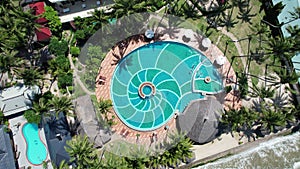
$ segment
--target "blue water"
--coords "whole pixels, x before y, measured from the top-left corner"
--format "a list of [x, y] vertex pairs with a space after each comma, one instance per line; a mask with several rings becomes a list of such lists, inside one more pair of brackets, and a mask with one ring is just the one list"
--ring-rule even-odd
[[47, 155], [47, 151], [45, 147], [45, 146], [40, 139], [38, 130], [38, 126], [35, 124], [29, 123], [27, 123], [23, 126], [22, 131], [27, 145], [26, 152], [27, 158], [31, 164], [38, 165], [42, 164], [43, 161], [46, 160]]
[[[116, 114], [127, 126], [140, 131], [146, 131], [153, 130], [162, 126], [168, 122], [173, 116], [176, 111], [183, 112], [184, 108], [188, 105], [190, 101], [205, 98], [200, 93], [204, 91], [207, 93], [217, 93], [223, 90], [221, 77], [210, 61], [200, 52], [186, 45], [179, 43], [165, 41], [152, 43], [141, 47], [133, 51], [123, 58], [123, 59], [117, 66], [113, 75], [111, 89], [111, 96]], [[196, 92], [192, 91], [193, 75], [197, 71], [203, 71], [205, 76], [209, 76], [220, 83], [200, 84]], [[146, 82], [152, 84], [154, 89], [147, 85], [141, 88], [141, 84]], [[139, 90], [147, 97], [141, 96]], [[201, 91], [201, 85], [204, 87]]]
[[150, 95], [150, 94], [152, 91], [151, 87], [149, 86], [144, 86], [143, 89], [143, 93], [146, 95]]

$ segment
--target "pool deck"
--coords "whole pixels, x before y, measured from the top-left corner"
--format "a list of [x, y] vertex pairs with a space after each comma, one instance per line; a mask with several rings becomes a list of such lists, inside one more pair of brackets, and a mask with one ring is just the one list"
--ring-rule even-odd
[[[43, 165], [35, 166], [29, 163], [26, 156], [26, 146], [27, 148], [26, 142], [23, 137], [22, 133], [22, 129], [23, 125], [27, 123], [27, 120], [23, 117], [25, 116], [19, 116], [9, 120], [10, 127], [12, 131], [14, 143], [15, 145], [15, 150], [16, 156], [19, 156], [17, 160], [18, 160], [19, 168], [25, 167], [26, 168], [30, 166], [33, 169], [43, 169]], [[40, 134], [40, 138], [42, 139], [43, 143], [47, 144], [44, 132], [44, 131], [43, 127], [39, 132]], [[50, 157], [49, 152], [47, 147], [46, 146], [47, 152], [47, 157], [46, 161], [49, 160], [50, 162]], [[48, 169], [53, 169], [51, 163], [52, 162], [48, 163]], [[18, 127], [17, 128], [19, 122], [21, 125]]]
[[[163, 138], [166, 138], [166, 134], [171, 131], [176, 131], [176, 116], [163, 126], [153, 131], [145, 132], [141, 132], [131, 129], [121, 122], [119, 118], [115, 118], [116, 124], [117, 125], [113, 125], [112, 129], [114, 133], [112, 140], [117, 139], [124, 139], [132, 143], [135, 143], [137, 139], [136, 135], [139, 134], [139, 144], [147, 145], [151, 145], [153, 142], [152, 138], [153, 134], [157, 135], [157, 140], [163, 140]], [[115, 58], [112, 53], [118, 54], [120, 49], [116, 47], [113, 52], [112, 50], [108, 53], [104, 59], [101, 64], [101, 68], [96, 79], [97, 82], [101, 76], [106, 77], [105, 84], [96, 84], [96, 96], [98, 99], [102, 98], [107, 99], [111, 99], [110, 94], [110, 89], [111, 81], [116, 65], [114, 62]], [[201, 51], [213, 64], [218, 56], [224, 56], [223, 52], [215, 45], [213, 44], [208, 48], [202, 51], [199, 47], [199, 42], [195, 38], [191, 38], [190, 42], [184, 42], [182, 37], [185, 35], [186, 29], [178, 29], [180, 30], [177, 34], [176, 38], [171, 38], [166, 34], [163, 35], [160, 40], [167, 41], [173, 41], [182, 43], [187, 44], [192, 47]], [[225, 64], [218, 69], [223, 79], [224, 86], [233, 85], [236, 79], [235, 73], [231, 67], [230, 62], [226, 59]], [[224, 100], [224, 108], [227, 109], [230, 107], [237, 109], [241, 107], [242, 103], [241, 101], [234, 92], [229, 92], [226, 96]], [[130, 43], [125, 50], [124, 57], [131, 51], [135, 49], [148, 43], [141, 40], [136, 43]], [[115, 114], [113, 109], [111, 116]], [[165, 126], [169, 126], [166, 131]], [[230, 81], [229, 79], [225, 77], [229, 77]]]

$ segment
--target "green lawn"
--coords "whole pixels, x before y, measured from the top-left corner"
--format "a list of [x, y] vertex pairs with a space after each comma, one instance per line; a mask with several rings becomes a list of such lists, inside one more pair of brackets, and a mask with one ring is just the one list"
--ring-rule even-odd
[[[252, 8], [250, 14], [255, 14], [255, 16], [251, 18], [251, 23], [242, 22], [242, 21], [237, 19], [235, 20], [239, 21], [235, 26], [234, 28], [230, 29], [230, 32], [236, 36], [236, 38], [240, 39], [248, 37], [251, 34], [252, 38], [250, 42], [250, 51], [256, 51], [256, 50], [259, 46], [259, 40], [258, 42], [259, 37], [251, 30], [251, 26], [260, 23], [261, 20], [265, 14], [264, 11], [258, 11], [260, 10], [261, 2], [258, 1], [260, 0], [252, 0], [250, 1], [250, 5]], [[253, 62], [252, 60], [249, 72], [254, 75], [260, 76], [259, 75], [264, 75], [264, 71], [265, 63], [260, 64], [262, 65], [257, 64], [254, 60]], [[248, 40], [245, 40], [240, 42], [241, 47], [244, 55], [247, 55], [248, 51]], [[239, 9], [235, 6], [233, 13], [233, 18], [236, 18], [238, 15]], [[262, 48], [266, 48], [266, 44], [262, 43]]]

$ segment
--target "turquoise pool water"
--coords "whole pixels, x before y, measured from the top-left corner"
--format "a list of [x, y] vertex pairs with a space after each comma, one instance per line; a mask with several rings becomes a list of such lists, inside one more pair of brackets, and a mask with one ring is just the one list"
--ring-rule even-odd
[[38, 130], [38, 126], [35, 124], [29, 123], [27, 123], [23, 126], [22, 131], [23, 135], [27, 145], [26, 152], [27, 158], [31, 164], [38, 165], [42, 164], [43, 161], [46, 160], [47, 155], [47, 151], [45, 146], [40, 139]]
[[[111, 89], [111, 96], [116, 114], [128, 127], [141, 131], [148, 131], [156, 129], [167, 123], [173, 116], [175, 112], [183, 112], [184, 108], [188, 105], [190, 101], [204, 98], [203, 93], [214, 94], [223, 90], [222, 81], [218, 72], [209, 60], [203, 54], [189, 46], [179, 43], [162, 41], [164, 42], [157, 42], [145, 45], [133, 51], [125, 57], [118, 65], [113, 75]], [[205, 81], [208, 77], [210, 81]]]

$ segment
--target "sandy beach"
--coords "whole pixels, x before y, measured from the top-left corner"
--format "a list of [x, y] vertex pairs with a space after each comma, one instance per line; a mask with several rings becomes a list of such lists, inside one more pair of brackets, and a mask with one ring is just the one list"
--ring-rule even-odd
[[[228, 134], [223, 134], [219, 137], [222, 139], [215, 139], [213, 142], [207, 143], [203, 145], [194, 145], [193, 147], [196, 157], [196, 159], [192, 162], [186, 165], [184, 165], [178, 168], [189, 168], [194, 167], [198, 165], [208, 163], [227, 156], [237, 154], [253, 148], [257, 147], [262, 143], [278, 137], [287, 135], [291, 134], [294, 132], [293, 127], [291, 128], [282, 130], [282, 131], [276, 133], [272, 133], [262, 138], [258, 138], [257, 140], [249, 142], [246, 138], [239, 140], [240, 137], [237, 132], [233, 135], [235, 136], [233, 138], [230, 133]], [[244, 143], [240, 144], [239, 145], [239, 141], [241, 141]]]

